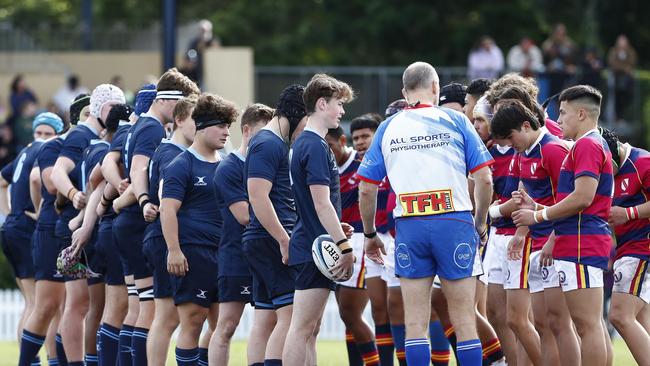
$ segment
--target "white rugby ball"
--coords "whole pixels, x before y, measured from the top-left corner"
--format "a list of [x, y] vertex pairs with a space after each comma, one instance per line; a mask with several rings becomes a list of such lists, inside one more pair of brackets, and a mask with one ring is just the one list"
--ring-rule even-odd
[[330, 271], [338, 262], [341, 256], [341, 251], [340, 249], [329, 235], [324, 234], [319, 236], [313, 241], [312, 250], [312, 256], [316, 266], [321, 272], [325, 276], [333, 281], [337, 281]]

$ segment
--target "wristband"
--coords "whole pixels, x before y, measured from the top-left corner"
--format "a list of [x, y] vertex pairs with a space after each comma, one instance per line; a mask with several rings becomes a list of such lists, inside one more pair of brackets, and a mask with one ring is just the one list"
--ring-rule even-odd
[[147, 196], [147, 200], [149, 198], [149, 194], [147, 193], [143, 193], [139, 195], [137, 199], [138, 203], [143, 196]]
[[541, 211], [533, 211], [533, 219], [536, 224], [539, 224], [540, 222], [537, 217], [537, 214]]
[[480, 235], [481, 240], [482, 239], [488, 235], [488, 231], [487, 226]]
[[542, 213], [542, 217], [544, 221], [549, 221], [549, 219], [547, 213], [547, 209], [546, 207], [540, 212]]
[[[80, 192], [74, 187], [72, 187], [67, 193], [66, 197], [71, 201], [72, 201], [77, 192]], [[70, 198], [70, 194], [72, 191], [76, 191], [72, 194], [72, 198]]]
[[146, 205], [147, 204], [151, 202], [148, 198], [145, 199], [141, 201], [143, 202], [140, 202], [140, 206], [142, 210], [143, 210]]
[[488, 211], [490, 218], [495, 219], [503, 217], [503, 216], [500, 211], [500, 209], [501, 205], [494, 205], [496, 206], [491, 206]]
[[341, 253], [344, 254], [346, 254], [352, 252], [352, 248], [349, 244], [347, 239], [343, 239], [336, 243], [336, 244], [339, 249], [341, 249]]
[[637, 206], [633, 206], [635, 207], [630, 207], [626, 208], [626, 215], [629, 221], [630, 220], [631, 220], [639, 218], [639, 215]]
[[108, 207], [110, 206], [110, 202], [109, 202], [102, 197], [102, 199], [100, 201], [100, 205], [105, 206], [103, 207]]
[[539, 207], [538, 209], [539, 206], [537, 202], [534, 202], [534, 211], [538, 211]]
[[364, 237], [370, 239], [371, 239], [377, 236], [377, 232], [375, 231], [371, 232], [373, 233], [365, 233], [364, 231]]

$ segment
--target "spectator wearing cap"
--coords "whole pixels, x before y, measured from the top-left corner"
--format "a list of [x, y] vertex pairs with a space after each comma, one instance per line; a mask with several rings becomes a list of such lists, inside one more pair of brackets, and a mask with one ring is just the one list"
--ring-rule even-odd
[[496, 44], [492, 38], [488, 36], [484, 36], [479, 39], [477, 46], [472, 49], [468, 58], [468, 79], [483, 78], [497, 78], [504, 69], [504, 59], [502, 51]]
[[536, 74], [544, 71], [543, 57], [541, 51], [530, 38], [524, 37], [520, 42], [520, 43], [512, 47], [509, 51], [507, 57], [507, 63], [509, 71], [517, 72], [526, 77], [534, 77]]
[[466, 93], [466, 86], [459, 83], [452, 82], [452, 83], [446, 85], [441, 88], [439, 100], [439, 106], [449, 108], [459, 112], [463, 114], [463, 109], [465, 105]]

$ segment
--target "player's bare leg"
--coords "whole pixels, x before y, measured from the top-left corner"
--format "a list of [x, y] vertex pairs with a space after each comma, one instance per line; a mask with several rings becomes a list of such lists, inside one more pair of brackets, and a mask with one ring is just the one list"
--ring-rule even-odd
[[643, 312], [647, 305], [642, 299], [634, 295], [625, 293], [613, 292], [612, 297], [611, 306], [609, 314], [609, 319], [626, 343], [636, 362], [640, 365], [650, 365], [650, 336], [644, 327], [637, 319], [639, 314]]
[[514, 333], [526, 352], [533, 365], [541, 365], [541, 361], [540, 338], [529, 318], [529, 311], [531, 308], [531, 301], [528, 289], [514, 289], [512, 290], [507, 290], [507, 303], [508, 307], [507, 314], [507, 324]]
[[227, 365], [229, 360], [229, 351], [232, 338], [238, 326], [246, 304], [241, 302], [236, 302], [231, 302], [219, 303], [219, 316], [216, 329], [212, 336], [209, 346], [209, 360], [211, 365]]
[[510, 366], [517, 366], [517, 341], [514, 334], [507, 324], [507, 306], [506, 293], [502, 285], [490, 283], [488, 284], [487, 303], [487, 317], [495, 331], [500, 342], [507, 361]]
[[546, 310], [544, 292], [539, 292], [531, 294], [532, 302], [532, 308], [535, 328], [539, 334], [541, 347], [543, 351], [542, 356], [542, 365], [546, 365], [551, 366], [560, 364], [560, 362], [557, 345], [553, 333], [550, 328], [546, 314]]
[[544, 296], [546, 307], [546, 314], [548, 323], [556, 342], [561, 365], [567, 366], [580, 364], [580, 349], [579, 342], [563, 293], [560, 287], [544, 288]]
[[276, 312], [272, 309], [255, 309], [253, 325], [250, 333], [247, 345], [247, 361], [249, 365], [260, 363], [264, 363], [266, 349], [269, 338], [276, 324], [277, 320]]
[[602, 308], [603, 288], [589, 288], [570, 291], [564, 293], [571, 316], [576, 328], [581, 341], [580, 347], [582, 364], [587, 365], [601, 366], [606, 364], [607, 354], [602, 325]]
[[[282, 355], [283, 364], [290, 365], [304, 365], [308, 351], [308, 342], [313, 336], [322, 317], [330, 290], [321, 288], [315, 288], [306, 290], [296, 290], [294, 297], [293, 312], [286, 338], [291, 340], [291, 347], [284, 348]], [[267, 359], [274, 359], [269, 356], [269, 347], [272, 345], [270, 340], [267, 349]], [[274, 334], [278, 327], [277, 325]]]
[[147, 340], [147, 353], [148, 363], [152, 365], [157, 365], [164, 364], [166, 360], [172, 334], [176, 329], [180, 322], [178, 312], [172, 298], [158, 298], [154, 299], [155, 313], [151, 326]]
[[66, 295], [64, 311], [60, 324], [61, 334], [67, 359], [70, 362], [83, 362], [84, 358], [83, 336], [84, 320], [89, 308], [89, 303], [88, 286], [85, 278], [80, 280], [69, 281], [65, 283], [66, 291]]

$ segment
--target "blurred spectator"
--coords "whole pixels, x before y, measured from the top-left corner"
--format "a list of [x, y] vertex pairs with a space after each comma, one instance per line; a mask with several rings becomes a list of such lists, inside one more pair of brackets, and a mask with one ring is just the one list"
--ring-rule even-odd
[[530, 38], [526, 37], [520, 41], [520, 43], [512, 47], [509, 51], [507, 57], [507, 63], [509, 71], [517, 72], [526, 77], [533, 77], [538, 73], [544, 71], [544, 67], [542, 53], [540, 49], [534, 43]]
[[493, 39], [488, 36], [484, 36], [480, 38], [478, 45], [470, 52], [468, 59], [468, 78], [471, 80], [479, 78], [497, 78], [504, 68], [504, 60], [502, 52], [496, 44]]
[[56, 111], [54, 111], [57, 115], [64, 116], [64, 120], [69, 121], [69, 108], [77, 95], [88, 93], [88, 89], [80, 85], [79, 76], [72, 74], [68, 76], [65, 85], [58, 90], [53, 97], [52, 100], [56, 107]]
[[614, 75], [615, 81], [615, 109], [616, 121], [624, 120], [626, 110], [632, 98], [634, 83], [633, 72], [637, 62], [637, 56], [636, 52], [629, 43], [628, 38], [624, 35], [619, 35], [614, 46], [609, 50], [607, 58], [608, 66]]
[[560, 92], [571, 77], [575, 75], [576, 67], [575, 55], [576, 49], [574, 42], [567, 36], [565, 25], [560, 23], [555, 26], [551, 35], [548, 39], [543, 42], [542, 48], [546, 66], [546, 70], [549, 80], [549, 87], [550, 91], [549, 95], [553, 95]]
[[213, 36], [212, 28], [212, 23], [208, 20], [203, 19], [199, 23], [199, 31], [197, 36], [190, 43], [185, 56], [185, 63], [182, 68], [184, 73], [193, 80], [197, 82], [201, 87], [203, 82], [203, 54], [206, 48], [217, 47], [220, 45], [219, 39]]
[[32, 122], [38, 111], [38, 107], [36, 103], [31, 101], [25, 101], [22, 105], [18, 115], [14, 118], [13, 133], [14, 146], [17, 152], [19, 151], [30, 143], [33, 139]]
[[25, 102], [39, 103], [34, 93], [30, 90], [25, 81], [22, 74], [17, 74], [12, 81], [10, 89], [10, 97], [9, 99], [11, 108], [9, 120], [10, 125], [12, 123], [14, 118], [20, 113], [21, 107]]
[[126, 104], [131, 105], [133, 105], [134, 101], [135, 95], [132, 91], [127, 89], [123, 82], [123, 79], [121, 75], [115, 75], [110, 79], [109, 83], [116, 86], [122, 90], [124, 94], [126, 102]]
[[584, 57], [580, 65], [581, 67], [581, 73], [580, 84], [585, 84], [593, 86], [601, 90], [603, 89], [603, 79], [601, 73], [604, 68], [604, 63], [602, 59], [599, 55], [598, 50], [594, 47], [588, 47], [585, 52]]

